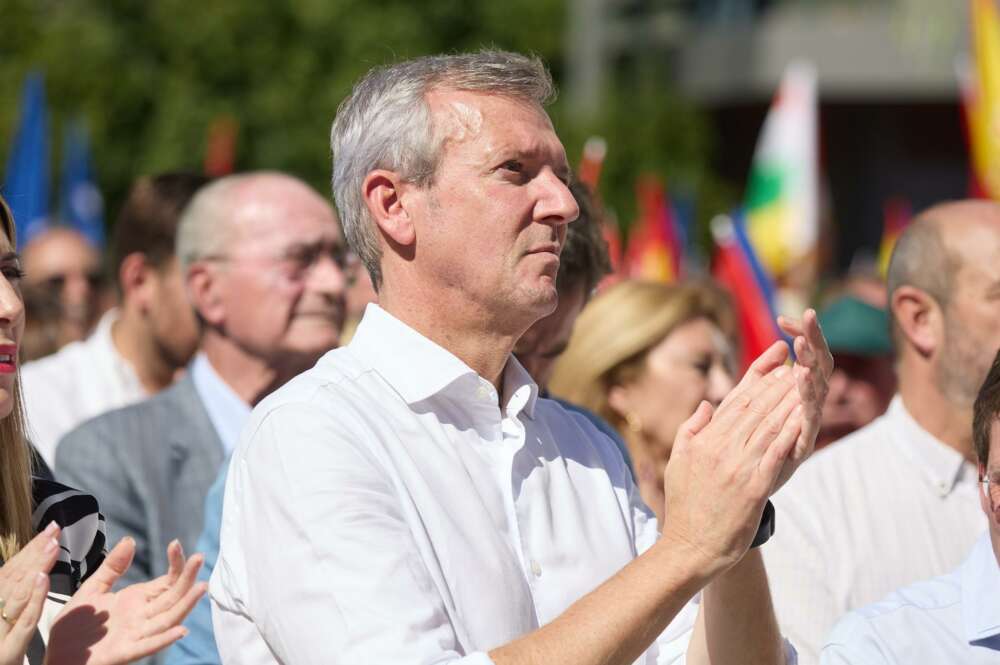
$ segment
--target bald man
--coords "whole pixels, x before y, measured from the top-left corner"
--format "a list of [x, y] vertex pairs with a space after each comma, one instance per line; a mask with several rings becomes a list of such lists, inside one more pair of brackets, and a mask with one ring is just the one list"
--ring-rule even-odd
[[202, 325], [200, 347], [183, 378], [168, 389], [147, 400], [95, 417], [66, 435], [56, 451], [56, 475], [74, 487], [88, 489], [99, 498], [110, 543], [129, 535], [137, 543], [134, 563], [122, 579], [125, 584], [159, 576], [167, 570], [166, 545], [175, 538], [190, 552], [201, 530], [205, 497], [227, 453], [232, 450], [252, 407], [279, 386], [314, 364], [323, 353], [337, 345], [344, 318], [344, 297], [353, 261], [345, 246], [337, 217], [330, 203], [302, 181], [280, 173], [264, 172], [227, 176], [200, 189], [182, 214], [176, 238], [176, 251], [187, 295]]
[[947, 572], [959, 564], [987, 525], [978, 505], [977, 473], [971, 428], [973, 403], [1000, 344], [1000, 204], [980, 200], [940, 204], [921, 214], [899, 239], [890, 263], [888, 281], [891, 327], [899, 389], [885, 415], [815, 455], [774, 498], [779, 520], [774, 542], [763, 550], [781, 628], [798, 649], [802, 664], [816, 663], [825, 636], [843, 613], [876, 601], [893, 589]]

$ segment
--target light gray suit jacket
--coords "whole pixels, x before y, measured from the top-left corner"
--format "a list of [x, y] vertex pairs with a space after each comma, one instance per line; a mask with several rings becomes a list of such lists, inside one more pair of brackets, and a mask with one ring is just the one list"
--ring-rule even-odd
[[168, 567], [165, 547], [176, 537], [190, 556], [202, 530], [205, 497], [218, 472], [224, 457], [223, 446], [188, 373], [173, 386], [145, 401], [105, 413], [84, 423], [64, 436], [56, 451], [55, 475], [63, 483], [96, 496], [106, 520], [109, 549], [126, 535], [136, 540], [136, 554], [132, 566], [117, 587], [165, 574]]

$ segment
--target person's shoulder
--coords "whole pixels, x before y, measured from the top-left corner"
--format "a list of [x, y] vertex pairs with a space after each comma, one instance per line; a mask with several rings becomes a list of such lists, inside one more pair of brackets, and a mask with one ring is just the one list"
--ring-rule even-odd
[[20, 370], [20, 376], [23, 387], [26, 392], [44, 391], [50, 394], [53, 389], [58, 389], [64, 386], [78, 383], [83, 375], [79, 370], [83, 369], [80, 364], [87, 358], [87, 347], [85, 341], [76, 341], [68, 344], [52, 354], [24, 363]]
[[[911, 649], [915, 636], [937, 632], [940, 627], [958, 629], [956, 622], [960, 620], [960, 583], [955, 573], [945, 575], [918, 582], [896, 590], [881, 600], [846, 613], [836, 624], [827, 639], [824, 651], [846, 651], [853, 654], [899, 652], [904, 646]], [[882, 662], [866, 660], [862, 662]]]
[[535, 417], [544, 420], [552, 434], [557, 446], [564, 457], [578, 459], [585, 463], [591, 458], [597, 458], [602, 466], [610, 470], [631, 472], [623, 442], [618, 434], [608, 423], [592, 412], [580, 406], [555, 398], [539, 398], [536, 403]]
[[99, 565], [105, 555], [105, 521], [95, 497], [52, 480], [39, 477], [32, 477], [33, 506], [33, 528], [37, 533], [53, 522], [60, 526], [60, 555], [51, 574], [54, 593], [71, 594]]

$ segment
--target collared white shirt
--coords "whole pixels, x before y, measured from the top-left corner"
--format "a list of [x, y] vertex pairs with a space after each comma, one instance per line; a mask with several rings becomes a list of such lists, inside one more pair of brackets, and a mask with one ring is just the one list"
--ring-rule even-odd
[[217, 433], [227, 455], [233, 450], [238, 442], [240, 433], [250, 416], [251, 409], [216, 372], [204, 353], [198, 352], [190, 366], [191, 377], [197, 392]]
[[[643, 504], [617, 449], [584, 418], [538, 396], [536, 385], [512, 356], [506, 367], [502, 403], [491, 385], [454, 356], [371, 304], [349, 346], [329, 352], [313, 367], [257, 405], [234, 454], [226, 486], [220, 554], [210, 585], [217, 644], [224, 663], [304, 665], [335, 662], [340, 665], [457, 663], [487, 665], [488, 652], [551, 621], [654, 543], [657, 523]], [[682, 663], [698, 607], [692, 600], [639, 662]]]
[[873, 603], [894, 589], [954, 570], [987, 526], [978, 504], [977, 469], [954, 450], [917, 425], [897, 395], [884, 415], [860, 430], [822, 450], [798, 469], [795, 475], [773, 499], [777, 511], [775, 536], [762, 550], [780, 627], [798, 650], [801, 664], [817, 663], [819, 651], [835, 622], [850, 610]]
[[48, 465], [54, 467], [56, 447], [63, 436], [82, 422], [110, 410], [143, 400], [149, 397], [131, 364], [119, 354], [112, 341], [111, 330], [119, 312], [113, 308], [103, 315], [95, 329], [86, 340], [70, 343], [54, 354], [25, 364], [20, 372], [27, 419], [29, 438]]
[[821, 653], [821, 665], [936, 665], [941, 664], [984, 665], [1000, 663], [1000, 569], [988, 534], [983, 534], [961, 566], [949, 574], [917, 583], [894, 592], [881, 601], [848, 614], [836, 625]]

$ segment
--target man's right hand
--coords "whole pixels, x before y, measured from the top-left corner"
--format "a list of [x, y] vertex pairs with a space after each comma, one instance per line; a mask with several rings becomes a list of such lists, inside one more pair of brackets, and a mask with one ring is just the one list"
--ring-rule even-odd
[[753, 363], [741, 381], [714, 412], [706, 401], [680, 428], [665, 473], [665, 521], [661, 540], [692, 550], [693, 563], [708, 578], [714, 577], [739, 561], [747, 551], [756, 532], [765, 502], [772, 491], [785, 460], [794, 448], [802, 428], [801, 399], [791, 367], [785, 366], [788, 350], [785, 342], [776, 342]]

